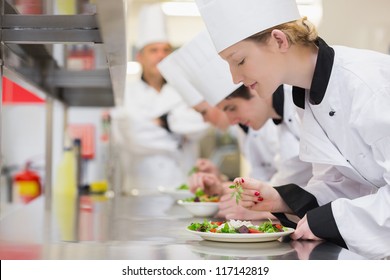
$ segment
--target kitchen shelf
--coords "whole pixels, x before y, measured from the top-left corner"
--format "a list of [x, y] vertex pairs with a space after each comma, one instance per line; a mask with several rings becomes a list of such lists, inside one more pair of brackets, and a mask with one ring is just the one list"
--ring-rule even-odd
[[[106, 107], [114, 106], [122, 100], [126, 75], [126, 69], [127, 61], [126, 2], [122, 0], [114, 0], [110, 1], [100, 0], [96, 1], [97, 14], [88, 15], [21, 15], [7, 2], [2, 0], [3, 10], [1, 17], [1, 57], [4, 69], [4, 75], [24, 86], [29, 84], [69, 106]], [[51, 45], [56, 44], [102, 44], [107, 68], [83, 71], [69, 70], [59, 67], [52, 54]]]
[[[51, 198], [53, 147], [53, 117], [54, 99], [60, 101], [64, 106], [65, 123], [63, 129], [67, 127], [67, 109], [72, 106], [85, 107], [112, 107], [121, 104], [123, 98], [125, 86], [128, 55], [126, 13], [127, 15], [127, 0], [95, 0], [97, 14], [57, 15], [21, 15], [7, 0], [0, 0], [0, 98], [2, 94], [1, 80], [3, 76], [46, 100], [45, 161], [45, 204], [47, 211], [51, 206]], [[99, 53], [105, 53], [97, 58], [102, 62], [95, 70], [70, 70], [58, 63], [54, 55], [55, 51], [54, 44], [66, 45], [71, 44], [99, 44]], [[1, 155], [0, 156], [0, 170], [3, 170]], [[1, 109], [2, 105], [0, 101], [0, 129], [1, 127]], [[0, 130], [0, 148], [2, 143]]]

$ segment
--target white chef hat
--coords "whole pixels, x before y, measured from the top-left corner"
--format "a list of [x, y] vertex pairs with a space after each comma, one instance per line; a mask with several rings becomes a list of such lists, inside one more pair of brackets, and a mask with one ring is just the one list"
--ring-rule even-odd
[[166, 22], [166, 18], [163, 12], [160, 4], [152, 4], [148, 5], [144, 5], [141, 9], [139, 14], [138, 23], [138, 31], [136, 45], [137, 49], [141, 49], [145, 46], [152, 43], [165, 42], [169, 42], [168, 38]]
[[175, 51], [161, 61], [157, 66], [159, 70], [162, 75], [167, 81], [170, 84], [177, 90], [182, 97], [185, 102], [191, 107], [195, 106], [204, 101], [203, 97], [190, 82], [190, 79], [187, 74], [183, 69], [178, 61], [180, 59], [180, 55], [177, 55], [178, 51]]
[[195, 0], [198, 8], [212, 39], [218, 53], [219, 52], [244, 39], [259, 32], [263, 31], [274, 26], [299, 19], [301, 17], [295, 0], [206, 0]]
[[189, 81], [194, 87], [204, 98], [210, 105], [214, 106], [221, 101], [239, 87], [242, 84], [235, 84], [233, 83], [229, 68], [228, 63], [219, 56], [216, 51], [207, 30], [204, 30], [187, 43], [173, 53], [176, 58], [177, 63], [185, 74]]

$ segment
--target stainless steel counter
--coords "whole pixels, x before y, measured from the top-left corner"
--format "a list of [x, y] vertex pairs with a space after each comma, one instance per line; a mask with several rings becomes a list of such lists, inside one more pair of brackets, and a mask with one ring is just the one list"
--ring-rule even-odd
[[206, 241], [186, 231], [186, 226], [195, 221], [203, 221], [203, 218], [192, 217], [185, 209], [175, 203], [171, 197], [158, 194], [140, 196], [107, 198], [106, 196], [82, 196], [77, 198], [64, 196], [60, 199], [54, 199], [53, 212], [45, 212], [44, 198], [39, 198], [9, 214], [0, 220], [0, 259], [74, 259], [141, 260], [203, 260], [248, 259], [331, 259], [347, 259], [351, 260], [364, 258], [349, 251], [327, 242], [321, 243], [306, 241], [292, 241], [288, 239], [261, 243], [229, 243]]

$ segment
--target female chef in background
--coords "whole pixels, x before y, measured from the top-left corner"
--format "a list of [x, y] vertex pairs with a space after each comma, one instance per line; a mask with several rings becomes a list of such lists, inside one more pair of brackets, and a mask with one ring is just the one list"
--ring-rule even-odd
[[291, 213], [297, 214], [301, 218], [292, 239], [326, 239], [370, 258], [381, 258], [390, 255], [390, 173], [390, 78], [390, 56], [374, 52], [338, 46], [330, 47], [317, 34], [315, 27], [305, 18], [300, 17], [295, 0], [275, 0], [271, 1], [257, 0], [195, 0], [219, 55], [228, 62], [235, 83], [242, 82], [265, 98], [271, 95], [279, 85], [284, 83], [294, 85], [293, 96], [295, 104], [304, 109], [301, 138], [300, 159], [314, 163], [314, 176], [305, 188], [290, 184], [273, 188], [269, 184], [249, 178], [236, 178], [244, 189], [242, 205], [254, 210]]
[[117, 108], [113, 114], [113, 120], [115, 137], [120, 143], [120, 156], [123, 161], [123, 171], [127, 177], [124, 192], [129, 194], [148, 193], [158, 193], [158, 186], [176, 188], [185, 182], [188, 170], [192, 167], [199, 156], [198, 141], [204, 134], [208, 126], [204, 122], [200, 115], [184, 103], [181, 97], [173, 87], [167, 84], [157, 68], [157, 64], [173, 50], [168, 38], [165, 22], [165, 17], [159, 4], [143, 6], [139, 16], [139, 31], [136, 45], [138, 49], [137, 58], [142, 67], [142, 75], [140, 79], [128, 84], [126, 90], [123, 110]]

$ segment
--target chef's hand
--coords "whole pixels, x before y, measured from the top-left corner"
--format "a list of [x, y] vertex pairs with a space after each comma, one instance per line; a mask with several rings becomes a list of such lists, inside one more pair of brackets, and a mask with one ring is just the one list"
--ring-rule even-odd
[[256, 180], [256, 179], [246, 177], [244, 178], [236, 178], [234, 181], [235, 184], [241, 185], [243, 189], [243, 193], [241, 195], [240, 205], [251, 210], [259, 211], [291, 213], [291, 211], [285, 203], [277, 191], [268, 183]]
[[322, 239], [314, 235], [311, 230], [308, 224], [307, 217], [307, 215], [305, 215], [298, 223], [294, 233], [291, 234], [290, 237], [295, 240], [301, 239], [310, 240], [322, 240]]
[[188, 180], [189, 190], [193, 193], [195, 193], [197, 189], [201, 188], [205, 193], [205, 194], [212, 195], [218, 195], [222, 194], [223, 189], [222, 184], [218, 177], [211, 173], [198, 172], [193, 174], [188, 178]]
[[230, 192], [225, 194], [220, 198], [219, 207], [219, 212], [217, 213], [217, 217], [226, 219], [227, 220], [233, 219], [244, 220], [255, 220], [272, 219], [276, 219], [270, 212], [256, 211], [250, 210], [241, 206], [237, 204], [235, 200], [231, 195], [232, 189]]
[[213, 162], [209, 160], [204, 158], [201, 158], [196, 161], [195, 166], [198, 172], [211, 173], [215, 175], [215, 176], [219, 178], [220, 176], [220, 172], [217, 167]]

